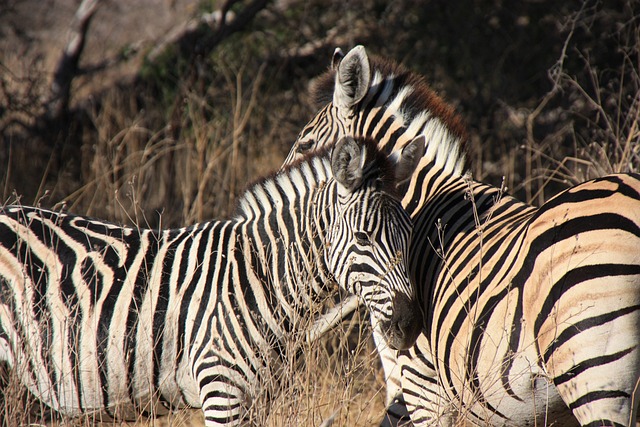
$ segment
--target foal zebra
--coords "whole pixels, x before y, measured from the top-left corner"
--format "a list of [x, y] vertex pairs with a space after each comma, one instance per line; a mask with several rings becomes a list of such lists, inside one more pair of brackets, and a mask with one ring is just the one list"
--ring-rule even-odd
[[[403, 259], [409, 240], [412, 223], [396, 197], [396, 184], [410, 177], [420, 157], [398, 156], [391, 161], [377, 150], [374, 141], [343, 137], [332, 150], [308, 158], [250, 188], [241, 199], [235, 217], [229, 220], [211, 221], [183, 228], [160, 231], [122, 227], [104, 221], [31, 207], [11, 206], [0, 209], [0, 361], [8, 362], [32, 394], [54, 410], [70, 416], [98, 411], [112, 418], [130, 418], [142, 411], [159, 415], [184, 406], [203, 407], [206, 426], [247, 424], [245, 414], [255, 388], [266, 373], [277, 374], [278, 364], [288, 360], [285, 352], [287, 340], [305, 333], [311, 308], [328, 295], [333, 283], [362, 300], [381, 327], [391, 348], [411, 347], [421, 329], [422, 319]], [[412, 144], [421, 150], [425, 142], [419, 137]]]
[[426, 136], [426, 151], [411, 179], [402, 187], [402, 203], [412, 217], [414, 228], [408, 256], [409, 274], [415, 282], [425, 318], [424, 331], [410, 350], [396, 353], [385, 346], [375, 325], [374, 334], [387, 376], [388, 402], [397, 399], [388, 415], [395, 423], [408, 408], [413, 425], [451, 425], [461, 420], [481, 425], [514, 426], [578, 423], [583, 426], [636, 424], [630, 417], [634, 389], [640, 377], [640, 176], [631, 174], [612, 175], [584, 183], [558, 195], [538, 209], [503, 194], [503, 190], [473, 180], [463, 174], [465, 132], [453, 110], [428, 89], [422, 78], [389, 61], [369, 57], [360, 45], [345, 55], [337, 48], [330, 70], [317, 80], [317, 99], [328, 102], [301, 132], [286, 162], [348, 134], [376, 138], [382, 151], [392, 155], [401, 153], [405, 144], [419, 135]]

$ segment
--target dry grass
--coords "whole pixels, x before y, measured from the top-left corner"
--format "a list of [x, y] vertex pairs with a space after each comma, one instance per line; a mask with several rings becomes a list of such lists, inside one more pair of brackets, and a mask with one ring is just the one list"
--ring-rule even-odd
[[[370, 338], [371, 334], [366, 325], [367, 321], [357, 316], [343, 324], [319, 342], [312, 345], [305, 345], [303, 364], [291, 364], [285, 368], [284, 380], [282, 384], [282, 391], [270, 404], [271, 409], [265, 422], [257, 425], [273, 426], [317, 426], [330, 417], [335, 416], [335, 426], [370, 426], [378, 423], [384, 412], [384, 384], [379, 368], [378, 356]], [[261, 407], [258, 412], [265, 411]]]
[[[163, 127], [155, 129], [148, 127], [144, 111], [136, 112], [136, 105], [127, 105], [131, 100], [131, 95], [113, 92], [92, 120], [98, 132], [98, 140], [95, 144], [87, 143], [83, 146], [82, 173], [83, 185], [67, 193], [60, 203], [66, 204], [69, 210], [106, 218], [143, 227], [162, 224], [166, 227], [193, 223], [228, 215], [234, 207], [237, 196], [257, 173], [276, 168], [275, 159], [263, 159], [266, 163], [258, 163], [245, 140], [250, 135], [246, 130], [248, 118], [254, 113], [260, 80], [258, 76], [247, 100], [242, 99], [242, 82], [240, 78], [226, 90], [215, 93], [199, 94], [192, 90], [187, 91], [176, 117]], [[214, 115], [217, 111], [210, 102], [217, 97], [225, 97], [232, 106], [234, 115]], [[176, 136], [175, 128], [181, 130]]]
[[[302, 344], [303, 354], [299, 360], [289, 360], [284, 369], [259, 387], [264, 391], [256, 396], [249, 410], [249, 418], [254, 424], [267, 427], [296, 426], [317, 426], [333, 415], [336, 426], [366, 426], [377, 425], [384, 412], [384, 383], [368, 328], [360, 325], [369, 323], [357, 315], [327, 334], [321, 341], [312, 345]], [[14, 372], [10, 373], [3, 371], [2, 378], [6, 379], [3, 398], [0, 404], [0, 425], [7, 427], [42, 424], [53, 427], [62, 425], [82, 427], [97, 426], [103, 427], [116, 425], [141, 427], [148, 426], [204, 426], [201, 409], [185, 409], [172, 414], [152, 419], [142, 418], [127, 421], [103, 421], [100, 415], [88, 415], [74, 419], [50, 413], [47, 407], [28, 394]], [[291, 346], [300, 346], [300, 343], [291, 342]]]

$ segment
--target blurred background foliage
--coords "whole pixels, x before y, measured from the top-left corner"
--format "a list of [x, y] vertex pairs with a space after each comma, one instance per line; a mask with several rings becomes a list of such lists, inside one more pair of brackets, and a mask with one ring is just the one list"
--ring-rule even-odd
[[[145, 9], [128, 10], [118, 2], [102, 1], [87, 32], [88, 43], [72, 85], [68, 111], [53, 121], [42, 120], [43, 107], [55, 63], [41, 56], [56, 57], [64, 43], [48, 44], [31, 26], [39, 24], [25, 18], [28, 2], [11, 1], [0, 7], [2, 47], [0, 101], [0, 189], [4, 203], [20, 195], [22, 203], [65, 204], [70, 209], [123, 222], [145, 221], [148, 226], [171, 226], [229, 213], [238, 194], [248, 182], [278, 167], [301, 128], [316, 110], [308, 95], [308, 83], [327, 68], [334, 48], [364, 44], [370, 54], [391, 58], [424, 75], [435, 90], [458, 110], [470, 130], [470, 168], [475, 178], [498, 185], [504, 177], [511, 193], [537, 204], [571, 184], [602, 173], [638, 168], [639, 24], [640, 1], [465, 0], [456, 2], [405, 0], [391, 2], [363, 0], [195, 1], [146, 0]], [[76, 10], [78, 0], [49, 0], [41, 6], [49, 11]], [[70, 25], [68, 17], [54, 21], [62, 35]], [[154, 28], [144, 38], [135, 32], [142, 24]], [[99, 40], [112, 38], [117, 31], [120, 41], [104, 47]], [[191, 22], [188, 32], [178, 24]]]

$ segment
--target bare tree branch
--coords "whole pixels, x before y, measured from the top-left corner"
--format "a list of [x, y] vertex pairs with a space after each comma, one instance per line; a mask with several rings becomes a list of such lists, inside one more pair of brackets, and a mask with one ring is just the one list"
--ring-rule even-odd
[[67, 44], [59, 61], [54, 74], [49, 97], [45, 104], [45, 117], [49, 120], [58, 120], [68, 109], [71, 90], [71, 84], [73, 80], [78, 74], [79, 69], [78, 64], [85, 45], [87, 34], [91, 20], [96, 12], [101, 0], [83, 0], [75, 14], [70, 31]]
[[205, 55], [212, 51], [218, 44], [230, 35], [246, 28], [253, 18], [269, 4], [271, 0], [254, 0], [250, 1], [238, 11], [234, 12], [230, 9], [243, 1], [241, 0], [227, 0], [220, 9], [210, 13], [206, 13], [175, 28], [151, 50], [146, 59], [153, 63], [168, 45], [177, 45], [183, 57], [188, 58], [195, 55]]

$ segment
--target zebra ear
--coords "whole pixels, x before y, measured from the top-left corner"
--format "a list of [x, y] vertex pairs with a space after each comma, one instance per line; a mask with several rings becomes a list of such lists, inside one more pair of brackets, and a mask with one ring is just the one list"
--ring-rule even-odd
[[363, 178], [363, 174], [366, 152], [365, 147], [360, 145], [351, 137], [345, 136], [336, 143], [331, 156], [331, 164], [333, 175], [337, 182], [347, 191], [352, 192], [362, 184]]
[[331, 64], [331, 69], [336, 71], [338, 67], [345, 55], [340, 47], [336, 47], [333, 54]]
[[400, 150], [395, 152], [391, 157], [391, 161], [395, 164], [395, 171], [396, 185], [400, 185], [411, 177], [425, 153], [426, 149], [426, 139], [424, 135], [419, 135], [406, 145]]
[[[351, 50], [337, 64], [333, 103], [340, 109], [350, 109], [364, 98], [368, 90], [371, 79], [371, 72], [369, 59], [363, 46], [357, 46]], [[334, 54], [332, 65], [336, 63], [336, 52]]]

